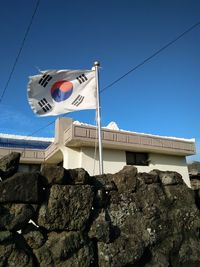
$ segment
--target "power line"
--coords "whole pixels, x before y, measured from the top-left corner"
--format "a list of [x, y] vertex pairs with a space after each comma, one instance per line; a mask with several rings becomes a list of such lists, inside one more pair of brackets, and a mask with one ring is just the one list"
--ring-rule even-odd
[[[191, 31], [195, 28], [200, 25], [200, 22], [198, 22], [186, 30], [174, 39], [155, 52], [150, 56], [148, 57], [140, 63], [134, 67], [126, 73], [124, 74], [120, 77], [111, 83], [107, 86], [103, 88], [100, 92], [101, 93], [115, 84], [128, 75], [132, 72], [134, 71], [145, 64], [145, 63], [149, 61], [157, 55], [166, 49], [177, 41], [185, 35]], [[31, 136], [36, 133], [44, 129], [50, 125], [54, 123], [54, 121], [51, 122], [45, 126], [44, 126], [30, 134], [29, 136]]]
[[34, 19], [36, 13], [40, 2], [40, 0], [38, 0], [35, 7], [33, 14], [30, 20], [29, 24], [27, 28], [23, 39], [19, 50], [15, 59], [14, 63], [12, 67], [7, 81], [0, 98], [0, 103], [1, 103], [7, 89], [13, 74], [18, 61], [23, 48], [27, 37], [29, 32]]
[[[36, 130], [27, 136], [27, 137], [32, 136], [38, 132], [46, 128], [51, 125], [56, 121], [54, 120], [50, 122], [46, 125], [42, 127], [37, 130]], [[67, 116], [65, 113], [64, 117]]]
[[36, 130], [27, 136], [27, 137], [32, 136], [38, 132], [46, 128], [55, 122], [55, 120], [52, 121], [46, 125], [42, 127], [37, 130]]
[[173, 44], [178, 40], [191, 31], [195, 28], [200, 25], [200, 22], [198, 22], [192, 26], [182, 33], [177, 37], [165, 45], [150, 56], [148, 57], [140, 63], [126, 73], [124, 74], [120, 77], [101, 90], [100, 91], [101, 93], [115, 84], [128, 75], [132, 72], [136, 70], [142, 66], [150, 60], [166, 49]]

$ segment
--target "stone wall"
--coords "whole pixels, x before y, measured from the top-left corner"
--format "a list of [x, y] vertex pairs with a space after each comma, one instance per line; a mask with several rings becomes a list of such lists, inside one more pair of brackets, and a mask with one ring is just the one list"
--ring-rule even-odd
[[192, 190], [185, 185], [180, 174], [173, 172], [162, 172], [158, 170], [154, 170], [149, 173], [139, 173], [135, 167], [127, 166], [117, 173], [91, 177], [85, 170], [81, 169], [66, 170], [59, 166], [51, 165], [43, 165], [40, 173], [17, 173], [20, 155], [16, 153], [12, 154], [0, 160], [0, 175], [2, 180], [0, 184], [0, 267], [13, 266], [18, 267], [80, 267], [164, 267], [200, 267], [200, 222], [199, 209], [200, 205], [199, 190]]
[[199, 190], [200, 188], [200, 162], [194, 162], [189, 164], [188, 165], [188, 170], [191, 183], [191, 187], [195, 190]]

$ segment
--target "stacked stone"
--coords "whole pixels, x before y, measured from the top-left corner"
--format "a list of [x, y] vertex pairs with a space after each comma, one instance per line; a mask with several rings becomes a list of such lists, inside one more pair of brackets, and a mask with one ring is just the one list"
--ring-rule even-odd
[[173, 172], [163, 172], [156, 170], [146, 173], [138, 173], [136, 168], [132, 166], [126, 166], [119, 173], [90, 177], [84, 169], [66, 170], [60, 166], [52, 165], [43, 165], [40, 173], [21, 173], [17, 172], [20, 156], [17, 152], [0, 159], [0, 175], [2, 180], [0, 184], [0, 266], [31, 267], [77, 267], [121, 267], [125, 266], [166, 267], [193, 267], [200, 266], [200, 232], [200, 219], [196, 196], [193, 191], [185, 185], [180, 174]]
[[188, 170], [190, 178], [192, 188], [195, 190], [196, 190], [196, 192], [200, 191], [200, 162], [195, 162], [188, 164]]

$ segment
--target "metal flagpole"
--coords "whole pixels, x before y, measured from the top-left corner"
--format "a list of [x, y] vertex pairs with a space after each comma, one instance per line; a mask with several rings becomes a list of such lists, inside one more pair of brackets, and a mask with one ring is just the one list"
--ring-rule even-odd
[[100, 63], [99, 61], [95, 61], [94, 63], [95, 71], [96, 80], [97, 92], [97, 120], [98, 134], [99, 152], [99, 173], [100, 175], [103, 174], [103, 155], [102, 142], [101, 125], [101, 118], [100, 103], [100, 99], [99, 82], [99, 69]]

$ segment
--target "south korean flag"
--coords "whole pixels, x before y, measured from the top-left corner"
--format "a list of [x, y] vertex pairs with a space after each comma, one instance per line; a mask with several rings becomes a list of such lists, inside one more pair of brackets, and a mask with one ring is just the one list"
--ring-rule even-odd
[[40, 116], [47, 116], [63, 114], [70, 112], [87, 109], [96, 109], [97, 105], [97, 92], [95, 74], [95, 70], [52, 70], [48, 71], [42, 71], [40, 75], [31, 76], [29, 81], [28, 88], [28, 101], [34, 113]]

